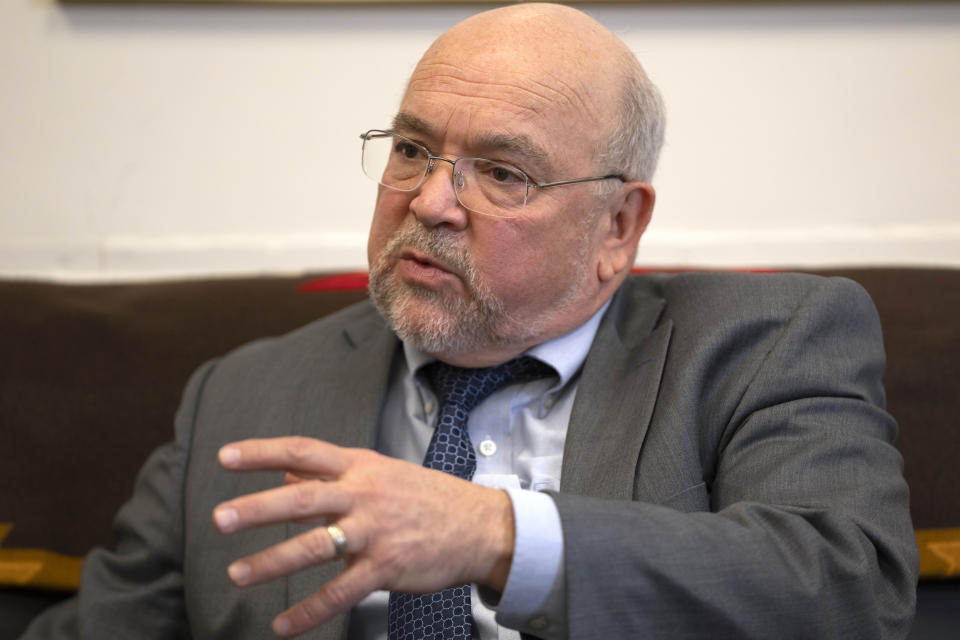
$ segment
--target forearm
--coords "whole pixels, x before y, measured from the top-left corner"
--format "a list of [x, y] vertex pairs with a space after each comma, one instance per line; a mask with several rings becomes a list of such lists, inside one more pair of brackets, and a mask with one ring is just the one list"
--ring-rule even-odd
[[570, 635], [578, 638], [607, 637], [611, 631], [631, 637], [659, 637], [668, 631], [675, 638], [767, 638], [795, 634], [813, 638], [904, 638], [911, 614], [913, 581], [901, 540], [859, 528], [856, 523], [823, 510], [742, 504], [720, 513], [687, 514], [652, 505], [557, 495], [565, 532]]

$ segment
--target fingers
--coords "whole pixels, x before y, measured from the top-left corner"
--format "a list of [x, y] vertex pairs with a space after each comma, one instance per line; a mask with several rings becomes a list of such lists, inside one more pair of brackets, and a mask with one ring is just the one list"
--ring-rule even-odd
[[286, 471], [307, 478], [336, 478], [349, 467], [348, 450], [323, 441], [301, 437], [284, 437], [267, 439], [253, 439], [232, 443], [222, 447], [218, 454], [219, 461], [224, 468], [235, 471], [252, 470], [263, 470]]
[[291, 473], [287, 472], [284, 477], [284, 484], [293, 484], [306, 481], [312, 479]]
[[[335, 521], [346, 538], [347, 569], [309, 598], [276, 618], [274, 628], [279, 635], [297, 635], [350, 608], [373, 590], [386, 589], [424, 593], [489, 575], [489, 559], [512, 555], [512, 546], [501, 554], [501, 528], [513, 530], [511, 500], [502, 492], [477, 486], [459, 478], [365, 450], [346, 449], [303, 438], [282, 438], [273, 440], [248, 440], [227, 445], [220, 452], [221, 465], [230, 470], [285, 470], [284, 485], [223, 502], [214, 509], [214, 520], [220, 531], [227, 533], [258, 525], [296, 521]], [[321, 526], [235, 562], [228, 569], [229, 578], [239, 587], [277, 579], [337, 559], [336, 547], [326, 526]]]
[[373, 564], [364, 560], [359, 560], [340, 575], [324, 585], [311, 596], [290, 608], [275, 619], [273, 623], [273, 631], [281, 636], [287, 637], [297, 635], [328, 621], [337, 615], [348, 610], [370, 593], [380, 587], [381, 579]]
[[[321, 526], [235, 562], [228, 567], [228, 573], [232, 581], [238, 586], [247, 586], [264, 582], [314, 566], [335, 560], [338, 556], [332, 534], [325, 526]], [[345, 556], [351, 556], [360, 552], [364, 547], [364, 539], [356, 530], [356, 525], [346, 518], [342, 523], [337, 524], [346, 539]], [[353, 529], [354, 534], [347, 533]]]
[[[228, 575], [236, 586], [248, 586], [272, 580], [346, 556], [351, 559], [351, 569], [324, 586], [314, 595], [280, 615], [274, 622], [274, 631], [282, 636], [297, 635], [347, 610], [379, 587], [368, 562], [356, 555], [365, 548], [364, 537], [357, 532], [359, 525], [348, 516], [353, 506], [347, 473], [353, 460], [350, 451], [325, 442], [305, 438], [292, 437], [263, 440], [247, 440], [229, 444], [221, 449], [218, 456], [222, 466], [230, 471], [270, 470], [286, 472], [282, 486], [223, 502], [214, 509], [213, 518], [218, 529], [225, 534], [255, 526], [288, 522], [320, 522], [341, 518], [332, 532], [322, 526], [235, 562], [228, 567]], [[345, 539], [340, 554], [333, 539], [341, 533]], [[358, 571], [351, 570], [354, 563], [360, 566]]]
[[303, 522], [325, 522], [329, 516], [344, 513], [349, 510], [351, 503], [350, 497], [330, 483], [313, 480], [303, 480], [276, 488], [245, 496], [223, 503], [214, 509], [213, 516], [217, 528], [223, 533], [230, 533], [251, 527], [292, 521]]

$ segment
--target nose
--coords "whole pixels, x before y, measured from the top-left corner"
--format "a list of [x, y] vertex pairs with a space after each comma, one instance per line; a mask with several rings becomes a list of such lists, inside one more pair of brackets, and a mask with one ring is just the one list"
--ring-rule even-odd
[[468, 222], [468, 213], [460, 203], [455, 192], [454, 183], [458, 179], [462, 181], [462, 175], [458, 176], [454, 162], [445, 158], [433, 158], [425, 180], [410, 203], [410, 210], [419, 221], [429, 228], [445, 225], [452, 229], [457, 230], [465, 228]]

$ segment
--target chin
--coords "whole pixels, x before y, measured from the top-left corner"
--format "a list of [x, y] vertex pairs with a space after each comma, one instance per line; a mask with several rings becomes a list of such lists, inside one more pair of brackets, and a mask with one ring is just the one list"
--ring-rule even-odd
[[464, 296], [456, 293], [418, 287], [405, 282], [390, 273], [372, 272], [370, 283], [371, 299], [392, 330], [404, 341], [408, 341], [422, 351], [433, 354], [451, 354], [477, 351], [514, 342], [512, 332], [503, 330], [511, 324], [500, 302], [490, 296]]

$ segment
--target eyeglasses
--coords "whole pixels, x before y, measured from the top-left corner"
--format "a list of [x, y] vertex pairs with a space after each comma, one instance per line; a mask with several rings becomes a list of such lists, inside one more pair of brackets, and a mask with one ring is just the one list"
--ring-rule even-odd
[[521, 215], [533, 189], [544, 189], [578, 183], [614, 179], [626, 181], [624, 177], [617, 175], [596, 176], [549, 183], [534, 183], [522, 170], [505, 163], [479, 158], [459, 158], [454, 160], [434, 155], [424, 146], [405, 137], [389, 131], [371, 130], [359, 135], [363, 141], [362, 156], [363, 171], [371, 179], [388, 188], [406, 192], [415, 190], [421, 186], [440, 160], [452, 166], [452, 181], [457, 199], [464, 208], [479, 214], [505, 218], [514, 218]]

